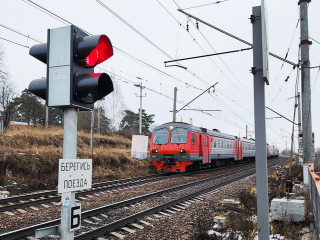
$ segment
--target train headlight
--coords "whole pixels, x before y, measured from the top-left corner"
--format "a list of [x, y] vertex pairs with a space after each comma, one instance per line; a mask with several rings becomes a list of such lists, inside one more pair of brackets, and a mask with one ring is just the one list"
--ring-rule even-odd
[[186, 153], [186, 150], [184, 149], [180, 149], [180, 153]]
[[158, 149], [152, 149], [152, 153], [158, 153]]
[[172, 125], [170, 126], [169, 127], [170, 130], [174, 129], [174, 126]]

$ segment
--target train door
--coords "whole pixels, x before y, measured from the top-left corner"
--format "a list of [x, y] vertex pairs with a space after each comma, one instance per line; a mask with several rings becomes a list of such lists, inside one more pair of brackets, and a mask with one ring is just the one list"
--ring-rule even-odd
[[202, 140], [203, 142], [202, 137], [202, 136], [200, 133], [199, 138], [199, 157], [202, 157], [203, 155], [203, 145]]
[[209, 140], [208, 136], [204, 136], [204, 151], [205, 159], [205, 163], [209, 163]]
[[236, 139], [233, 144], [233, 153], [235, 156], [235, 160], [238, 160], [238, 143]]
[[243, 142], [239, 141], [239, 160], [242, 160], [243, 158], [244, 144]]

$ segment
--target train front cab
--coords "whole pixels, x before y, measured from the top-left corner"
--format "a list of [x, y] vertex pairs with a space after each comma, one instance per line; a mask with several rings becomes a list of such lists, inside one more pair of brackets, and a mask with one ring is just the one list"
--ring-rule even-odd
[[151, 139], [150, 148], [150, 154], [152, 163], [156, 167], [158, 172], [184, 172], [192, 165], [190, 153], [190, 148], [192, 136], [192, 132], [189, 131], [188, 127], [181, 124], [177, 125], [164, 125], [159, 127], [153, 131]]

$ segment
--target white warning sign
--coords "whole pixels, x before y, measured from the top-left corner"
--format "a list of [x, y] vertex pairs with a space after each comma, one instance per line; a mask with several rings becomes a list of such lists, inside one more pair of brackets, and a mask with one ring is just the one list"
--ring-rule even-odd
[[132, 138], [131, 156], [131, 157], [139, 159], [145, 159], [147, 158], [148, 142], [148, 136], [138, 135], [133, 135]]
[[86, 189], [91, 189], [92, 185], [92, 159], [59, 159], [59, 170], [58, 189], [58, 193], [70, 192], [74, 191], [78, 191]]

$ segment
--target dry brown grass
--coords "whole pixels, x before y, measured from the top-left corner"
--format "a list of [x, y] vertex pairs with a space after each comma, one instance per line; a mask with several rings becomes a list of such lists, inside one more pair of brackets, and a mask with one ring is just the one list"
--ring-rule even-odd
[[[0, 135], [0, 185], [9, 183], [14, 181], [20, 184], [27, 184], [33, 189], [38, 189], [56, 186], [58, 175], [58, 164], [59, 158], [62, 158], [63, 130], [57, 127], [51, 127], [46, 132], [42, 126], [10, 126], [5, 135]], [[78, 134], [78, 153], [77, 158], [93, 158], [93, 182], [143, 175], [154, 172], [149, 160], [142, 161], [134, 159], [130, 157], [131, 140], [121, 136], [116, 135], [108, 136], [95, 134], [94, 139], [94, 155], [90, 151], [90, 134], [80, 131]]]

